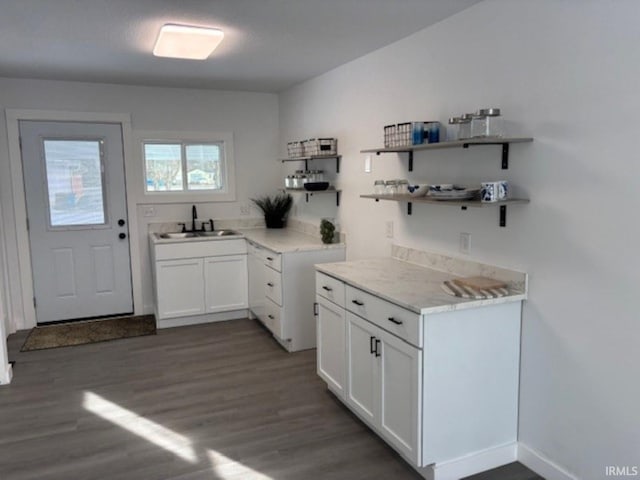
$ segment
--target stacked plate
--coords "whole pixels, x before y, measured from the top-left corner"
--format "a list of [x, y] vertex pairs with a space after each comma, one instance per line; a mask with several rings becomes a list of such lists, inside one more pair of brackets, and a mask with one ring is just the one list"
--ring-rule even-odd
[[440, 184], [436, 185], [430, 185], [427, 194], [428, 197], [438, 200], [467, 200], [477, 198], [480, 192], [480, 188], [469, 188], [464, 186], [449, 184]]

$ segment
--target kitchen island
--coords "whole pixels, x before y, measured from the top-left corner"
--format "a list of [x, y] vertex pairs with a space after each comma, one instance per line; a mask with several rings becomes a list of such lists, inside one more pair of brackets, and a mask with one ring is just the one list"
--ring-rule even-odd
[[[316, 265], [316, 300], [318, 304], [317, 335], [318, 339], [317, 370], [331, 391], [426, 478], [456, 479], [514, 461], [516, 457], [521, 303], [527, 296], [527, 276], [523, 273], [444, 256], [394, 247], [393, 257]], [[500, 298], [474, 299], [450, 296], [441, 288], [442, 282], [476, 274], [506, 282], [509, 294]]]

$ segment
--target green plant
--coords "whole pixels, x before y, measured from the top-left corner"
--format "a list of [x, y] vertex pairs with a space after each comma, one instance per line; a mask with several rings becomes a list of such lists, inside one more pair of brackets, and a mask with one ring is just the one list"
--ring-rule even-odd
[[287, 193], [280, 193], [273, 196], [266, 195], [258, 198], [251, 199], [257, 207], [261, 209], [264, 215], [267, 228], [282, 228], [285, 226], [287, 216], [293, 204], [293, 199], [291, 195]]
[[335, 232], [335, 225], [330, 221], [326, 219], [322, 219], [320, 223], [320, 232], [323, 243], [328, 244], [332, 243], [334, 238]]

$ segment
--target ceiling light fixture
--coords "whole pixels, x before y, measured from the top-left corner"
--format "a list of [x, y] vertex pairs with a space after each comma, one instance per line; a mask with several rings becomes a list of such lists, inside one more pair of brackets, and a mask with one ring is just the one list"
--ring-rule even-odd
[[184, 25], [166, 24], [161, 27], [153, 52], [154, 56], [175, 58], [205, 60], [213, 52], [222, 41], [224, 34], [221, 30], [213, 28], [197, 27]]

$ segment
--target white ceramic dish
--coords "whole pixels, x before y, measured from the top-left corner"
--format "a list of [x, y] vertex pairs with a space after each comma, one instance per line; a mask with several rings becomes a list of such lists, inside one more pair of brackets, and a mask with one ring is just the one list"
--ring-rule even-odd
[[408, 187], [408, 192], [410, 196], [415, 197], [420, 197], [426, 195], [426, 194], [429, 189], [429, 185], [425, 184], [410, 184]]

